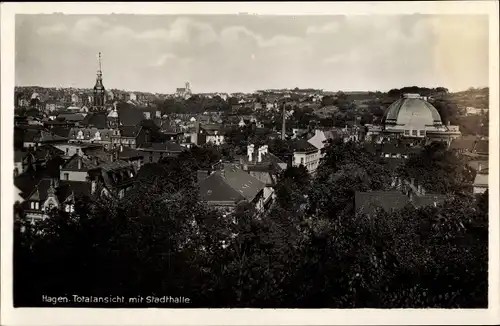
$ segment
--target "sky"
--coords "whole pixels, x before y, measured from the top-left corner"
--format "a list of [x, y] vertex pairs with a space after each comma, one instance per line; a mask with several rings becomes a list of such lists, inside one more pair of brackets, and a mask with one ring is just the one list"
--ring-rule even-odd
[[40, 14], [36, 15], [16, 15], [16, 52], [15, 73], [17, 86], [73, 87], [90, 88], [94, 86], [98, 62], [98, 52], [102, 53], [103, 84], [106, 88], [148, 92], [171, 93], [189, 81], [193, 92], [252, 92], [259, 89], [280, 88], [316, 88], [332, 91], [384, 91], [405, 86], [446, 87], [452, 91], [460, 91], [472, 87], [488, 87], [488, 15], [395, 15], [307, 16], [223, 15], [86, 15]]

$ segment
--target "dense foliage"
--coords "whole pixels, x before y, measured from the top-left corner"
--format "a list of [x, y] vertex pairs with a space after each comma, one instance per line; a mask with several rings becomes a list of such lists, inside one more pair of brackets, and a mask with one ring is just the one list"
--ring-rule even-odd
[[[34, 227], [27, 225], [25, 232], [15, 231], [14, 298], [16, 306], [41, 306], [41, 295], [67, 295], [74, 294], [99, 296], [120, 295], [164, 295], [189, 297], [192, 302], [188, 307], [329, 307], [334, 308], [389, 307], [483, 307], [487, 305], [488, 232], [487, 193], [476, 199], [469, 195], [456, 196], [441, 206], [416, 209], [408, 206], [401, 211], [382, 212], [369, 216], [356, 213], [353, 204], [354, 190], [383, 190], [390, 180], [383, 164], [354, 143], [339, 143], [327, 148], [315, 181], [303, 167], [289, 168], [282, 174], [276, 187], [277, 201], [265, 215], [257, 217], [252, 207], [246, 204], [239, 205], [233, 218], [225, 218], [200, 201], [196, 180], [196, 158], [205, 157], [206, 162], [215, 161], [209, 149], [199, 149], [176, 160], [147, 165], [140, 171], [135, 187], [122, 201], [83, 198], [76, 207], [78, 218], [56, 211], [44, 222]], [[443, 177], [438, 181], [448, 187], [449, 179], [457, 177], [453, 168], [439, 165], [425, 166], [419, 160], [407, 163], [416, 175], [425, 169], [438, 168]], [[426, 154], [437, 161], [435, 150]], [[438, 164], [449, 165], [450, 161], [445, 160]], [[424, 176], [430, 180], [438, 176]]]

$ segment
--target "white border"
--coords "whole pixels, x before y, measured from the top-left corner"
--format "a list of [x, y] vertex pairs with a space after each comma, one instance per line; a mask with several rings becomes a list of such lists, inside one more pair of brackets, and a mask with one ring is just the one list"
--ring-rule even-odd
[[[2, 277], [1, 282], [1, 325], [81, 325], [85, 324], [104, 325], [158, 325], [163, 324], [202, 325], [257, 325], [266, 324], [307, 325], [344, 324], [348, 325], [365, 324], [369, 325], [380, 324], [500, 324], [499, 247], [499, 196], [498, 153], [499, 55], [498, 50], [499, 40], [498, 1], [443, 1], [439, 2], [363, 2], [335, 3], [331, 2], [255, 3], [61, 3], [1, 3], [1, 111], [1, 172], [1, 207], [2, 211], [1, 230]], [[335, 310], [331, 309], [309, 310], [209, 309], [80, 309], [34, 308], [12, 309], [12, 215], [13, 153], [12, 149], [13, 137], [13, 107], [14, 97], [12, 93], [14, 86], [14, 17], [16, 13], [33, 14], [54, 12], [69, 14], [101, 14], [116, 13], [139, 14], [234, 14], [239, 13], [285, 15], [364, 14], [488, 14], [490, 18], [490, 115], [490, 174], [489, 309], [467, 310], [437, 310], [396, 309], [386, 310], [364, 309]]]

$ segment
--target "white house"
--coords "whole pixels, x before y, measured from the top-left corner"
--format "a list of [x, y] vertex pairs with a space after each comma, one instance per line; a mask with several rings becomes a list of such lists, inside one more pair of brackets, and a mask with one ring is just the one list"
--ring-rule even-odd
[[212, 133], [207, 133], [206, 137], [206, 141], [207, 143], [211, 143], [219, 146], [220, 145], [224, 144], [225, 140], [225, 136], [217, 131], [213, 131]]
[[473, 185], [473, 193], [476, 194], [481, 194], [487, 191], [488, 189], [488, 168], [485, 169], [479, 170], [478, 169]]
[[321, 157], [321, 150], [317, 149], [317, 148], [306, 141], [302, 139], [297, 139], [293, 144], [294, 149], [292, 165], [297, 166], [303, 165], [307, 169], [309, 173], [314, 173], [318, 167]]

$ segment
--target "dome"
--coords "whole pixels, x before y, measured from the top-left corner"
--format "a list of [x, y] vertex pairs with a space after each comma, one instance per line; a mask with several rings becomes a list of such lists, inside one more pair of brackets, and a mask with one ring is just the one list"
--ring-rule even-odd
[[423, 129], [427, 126], [438, 126], [443, 124], [439, 113], [433, 105], [419, 97], [413, 96], [406, 96], [396, 101], [388, 107], [384, 117], [384, 123], [387, 125], [405, 126], [414, 129]]

